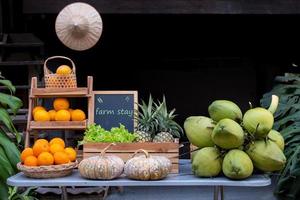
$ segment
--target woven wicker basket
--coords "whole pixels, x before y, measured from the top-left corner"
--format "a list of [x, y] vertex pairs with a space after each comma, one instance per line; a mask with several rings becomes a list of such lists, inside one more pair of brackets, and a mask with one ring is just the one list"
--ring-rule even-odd
[[31, 167], [23, 165], [20, 163], [17, 164], [17, 168], [24, 173], [25, 176], [32, 178], [42, 179], [51, 178], [55, 178], [67, 176], [71, 174], [73, 169], [77, 167], [78, 166], [78, 162], [76, 161], [77, 162], [72, 162], [67, 164], [55, 165], [45, 166]]
[[[44, 69], [45, 87], [48, 88], [75, 88], [77, 87], [76, 72], [76, 68], [74, 63], [70, 58], [62, 56], [52, 56], [54, 57], [50, 57], [44, 61]], [[53, 73], [52, 71], [48, 69], [47, 64], [49, 60], [53, 60], [54, 59], [64, 59], [70, 61], [72, 65], [72, 72], [69, 74], [65, 75], [61, 75]]]

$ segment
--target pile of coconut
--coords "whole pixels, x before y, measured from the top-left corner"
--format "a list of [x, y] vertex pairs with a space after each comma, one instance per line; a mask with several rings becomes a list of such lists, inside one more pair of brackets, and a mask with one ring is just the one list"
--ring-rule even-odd
[[215, 100], [208, 108], [210, 118], [203, 116], [192, 116], [187, 118], [184, 124], [184, 128], [187, 136], [190, 142], [200, 149], [192, 153], [192, 168], [194, 175], [202, 177], [211, 177], [218, 176], [222, 171], [224, 175], [232, 179], [244, 179], [252, 175], [254, 168], [263, 172], [270, 172], [279, 171], [284, 168], [286, 161], [285, 156], [283, 152], [284, 148], [284, 140], [281, 134], [273, 129], [274, 118], [273, 115], [278, 107], [279, 98], [273, 94], [270, 107], [267, 109], [261, 107], [251, 108], [243, 115], [240, 108], [234, 102], [226, 100]]

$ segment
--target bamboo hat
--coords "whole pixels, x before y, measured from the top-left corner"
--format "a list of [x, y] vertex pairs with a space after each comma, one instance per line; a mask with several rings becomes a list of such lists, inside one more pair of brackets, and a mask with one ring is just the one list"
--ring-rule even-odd
[[81, 51], [86, 50], [94, 46], [98, 41], [102, 33], [102, 20], [100, 15], [95, 8], [90, 5], [85, 3], [78, 2], [74, 3], [68, 5], [60, 11], [56, 19], [55, 26], [56, 33], [61, 42], [66, 46], [74, 50]]

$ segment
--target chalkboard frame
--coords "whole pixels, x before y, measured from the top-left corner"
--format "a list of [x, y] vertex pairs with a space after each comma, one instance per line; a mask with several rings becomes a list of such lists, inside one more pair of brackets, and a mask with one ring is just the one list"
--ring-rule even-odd
[[[91, 95], [91, 99], [90, 104], [92, 104], [88, 106], [89, 108], [88, 124], [93, 124], [94, 122], [94, 114], [95, 104], [94, 106], [95, 99], [95, 95], [100, 94], [128, 94], [133, 95], [134, 101], [134, 115], [135, 117], [137, 115], [138, 109], [138, 91], [132, 90], [134, 91], [92, 91]], [[134, 116], [134, 130], [135, 129], [137, 128], [137, 121]]]

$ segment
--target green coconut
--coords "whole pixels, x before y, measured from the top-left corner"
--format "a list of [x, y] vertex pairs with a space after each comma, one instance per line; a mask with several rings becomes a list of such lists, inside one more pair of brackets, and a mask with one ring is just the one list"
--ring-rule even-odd
[[234, 120], [238, 122], [240, 122], [242, 119], [242, 113], [240, 109], [234, 102], [226, 100], [215, 100], [213, 103], [212, 102], [208, 108], [208, 111], [210, 116], [213, 120], [218, 122], [219, 121], [226, 118]]
[[258, 140], [251, 144], [250, 144], [249, 148], [247, 151], [247, 153], [250, 157], [252, 161], [254, 166], [258, 169], [265, 172], [270, 172], [282, 170], [284, 167], [286, 162], [286, 158], [282, 151], [277, 145], [276, 143], [270, 140]]
[[199, 150], [195, 151], [190, 153], [192, 154], [189, 156], [191, 156], [191, 160], [192, 162], [195, 156]]
[[243, 122], [243, 124], [244, 128], [251, 134], [255, 135], [255, 137], [259, 139], [261, 138], [265, 138], [273, 127], [274, 119], [273, 114], [265, 108], [258, 107], [256, 108], [248, 110], [244, 115]]
[[228, 152], [223, 159], [222, 168], [224, 175], [232, 179], [244, 179], [252, 175], [253, 169], [253, 164], [249, 156], [243, 151], [237, 149], [233, 149]]
[[214, 144], [211, 138], [212, 131], [215, 126], [214, 121], [211, 119], [207, 117], [201, 116], [191, 116], [186, 119], [184, 123], [184, 129], [188, 139], [190, 143], [200, 148], [214, 146]]
[[212, 139], [215, 144], [220, 147], [226, 149], [231, 149], [240, 147], [244, 142], [244, 132], [242, 128], [238, 123], [233, 120], [229, 119], [221, 119], [217, 124], [214, 129], [212, 133]]
[[271, 130], [273, 126], [274, 122], [274, 118], [273, 115], [276, 111], [278, 106], [279, 100], [278, 96], [274, 95], [272, 95], [272, 99], [269, 107], [268, 110], [264, 108], [260, 107], [254, 108], [249, 110], [244, 114], [243, 121], [243, 125], [246, 130], [251, 134], [254, 135], [257, 139], [261, 139], [266, 138], [266, 137]]
[[268, 138], [272, 141], [276, 143], [281, 150], [283, 151], [284, 149], [285, 144], [283, 136], [279, 132], [275, 130], [271, 130], [268, 134]]
[[194, 156], [192, 162], [192, 170], [195, 176], [204, 177], [211, 177], [216, 176], [221, 172], [222, 166], [222, 161], [219, 150], [217, 148], [213, 147], [207, 147], [200, 149]]

